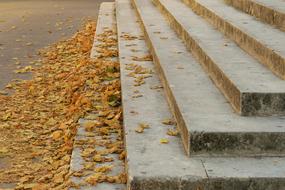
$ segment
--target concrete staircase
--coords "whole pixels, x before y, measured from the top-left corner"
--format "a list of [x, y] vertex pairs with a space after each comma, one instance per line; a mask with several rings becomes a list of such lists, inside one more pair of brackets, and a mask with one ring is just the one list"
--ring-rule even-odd
[[[244, 1], [197, 0], [115, 0], [119, 59], [121, 66], [122, 98], [124, 117], [125, 139], [127, 154], [128, 189], [135, 190], [285, 190], [285, 60], [285, 37], [283, 29], [284, 25], [276, 18], [268, 21], [255, 11], [256, 5], [265, 0], [247, 0], [248, 4], [243, 4]], [[174, 117], [181, 136], [168, 136], [167, 131], [175, 129], [176, 125], [164, 125], [161, 121]], [[136, 130], [141, 123], [149, 124], [149, 128], [140, 134]], [[271, 11], [280, 13], [278, 19], [284, 13], [284, 9], [270, 6]], [[284, 2], [277, 0], [276, 4], [284, 6]], [[265, 8], [258, 8], [261, 10], [267, 12]], [[262, 22], [253, 17], [261, 18]], [[263, 3], [264, 7], [270, 4]], [[151, 53], [153, 60], [149, 59]], [[232, 5], [240, 9], [234, 9]]]

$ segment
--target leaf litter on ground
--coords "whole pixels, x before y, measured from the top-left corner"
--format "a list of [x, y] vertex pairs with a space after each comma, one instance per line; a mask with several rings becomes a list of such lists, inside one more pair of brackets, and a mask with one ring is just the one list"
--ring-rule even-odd
[[[33, 79], [11, 82], [7, 87], [14, 90], [13, 94], [0, 93], [0, 160], [6, 158], [10, 161], [5, 166], [0, 168], [0, 183], [17, 183], [16, 189], [56, 189], [60, 190], [65, 189], [73, 185], [68, 179], [72, 174], [69, 170], [70, 160], [79, 119], [85, 116], [88, 112], [96, 110], [101, 116], [100, 124], [106, 129], [105, 133], [96, 123], [88, 124], [88, 130], [102, 131], [96, 134], [105, 134], [107, 130], [122, 130], [120, 96], [119, 63], [105, 60], [104, 56], [114, 56], [114, 51], [110, 54], [106, 53], [100, 59], [92, 60], [90, 56], [96, 25], [94, 21], [88, 21], [83, 28], [71, 38], [52, 45], [40, 51], [41, 59], [41, 66], [26, 70], [33, 72]], [[96, 168], [96, 164], [92, 161], [86, 166], [89, 170], [93, 167], [94, 173], [87, 181], [93, 184], [104, 181], [112, 183], [126, 183], [126, 173], [115, 176], [109, 176], [105, 174], [112, 168]], [[111, 143], [107, 140], [99, 142], [89, 141], [90, 145], [100, 143], [118, 153], [124, 159], [123, 141], [119, 138], [117, 143]], [[84, 150], [84, 155], [92, 155], [95, 160], [111, 161], [111, 159], [103, 155], [97, 154], [97, 150]], [[105, 81], [106, 77], [113, 77], [106, 85]], [[87, 142], [77, 142], [77, 144], [85, 143]], [[110, 67], [114, 68], [110, 73]]]

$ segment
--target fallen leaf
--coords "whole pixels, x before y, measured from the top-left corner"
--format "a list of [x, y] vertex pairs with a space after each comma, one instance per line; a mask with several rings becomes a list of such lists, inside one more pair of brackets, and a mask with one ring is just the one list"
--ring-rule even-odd
[[172, 129], [168, 129], [167, 134], [170, 136], [176, 136], [180, 133], [178, 132], [180, 131]]
[[52, 135], [53, 140], [57, 140], [61, 138], [62, 136], [62, 131], [60, 130], [53, 132]]
[[160, 138], [160, 143], [163, 144], [168, 144], [169, 142], [169, 140], [164, 138], [162, 138], [161, 140]]
[[175, 125], [175, 121], [174, 121], [171, 119], [164, 119], [162, 122], [162, 124], [167, 125]]

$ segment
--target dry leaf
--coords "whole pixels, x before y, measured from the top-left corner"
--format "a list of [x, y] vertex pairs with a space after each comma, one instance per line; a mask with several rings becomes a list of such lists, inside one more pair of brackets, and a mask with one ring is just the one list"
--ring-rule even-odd
[[161, 122], [165, 125], [175, 125], [175, 121], [174, 121], [171, 119], [165, 119]]
[[62, 131], [60, 130], [53, 132], [52, 135], [53, 140], [59, 140], [57, 139], [61, 138], [62, 134]]
[[168, 129], [167, 134], [170, 136], [176, 136], [180, 133], [179, 132], [178, 130]]
[[169, 142], [169, 140], [164, 138], [162, 138], [161, 140], [160, 138], [160, 143], [163, 144], [168, 144]]
[[144, 128], [139, 127], [135, 129], [135, 132], [139, 133], [143, 133], [144, 132]]

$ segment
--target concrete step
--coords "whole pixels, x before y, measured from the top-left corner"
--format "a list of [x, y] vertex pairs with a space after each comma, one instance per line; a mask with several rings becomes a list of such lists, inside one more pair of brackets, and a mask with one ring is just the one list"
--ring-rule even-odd
[[165, 90], [170, 107], [177, 121], [178, 126], [181, 132], [181, 136], [187, 153], [194, 155], [208, 154], [227, 155], [260, 155], [264, 154], [271, 155], [279, 155], [284, 154], [285, 148], [285, 125], [284, 121], [285, 117], [241, 117], [233, 112], [230, 105], [204, 72], [201, 66], [195, 60], [187, 50], [183, 43], [171, 29], [165, 19], [150, 1], [134, 1], [137, 5], [137, 10], [142, 21], [145, 32], [146, 40], [149, 46], [155, 62], [157, 70]]
[[190, 6], [195, 12], [205, 18], [219, 30], [225, 34], [234, 41], [242, 48], [265, 65], [278, 76], [285, 80], [285, 45], [284, 47], [285, 40], [285, 36], [283, 32], [273, 27], [262, 22], [258, 21], [253, 17], [245, 13], [239, 11], [220, 0], [183, 0], [186, 4]]
[[194, 13], [185, 5], [179, 0], [152, 0], [159, 7], [161, 11], [168, 19], [171, 26], [183, 40], [187, 47], [199, 61], [216, 85], [229, 101], [236, 112], [244, 116], [248, 116], [257, 115], [261, 116], [268, 115], [285, 115], [285, 82], [279, 78], [241, 49], [231, 40], [226, 37], [203, 19]]
[[[109, 32], [110, 34], [111, 35], [106, 35], [105, 31], [111, 31], [116, 30], [116, 26], [115, 13], [115, 3], [113, 2], [104, 2], [102, 3], [101, 3], [97, 20], [96, 30], [92, 47], [90, 55], [90, 57], [94, 59], [98, 58], [102, 52], [98, 51], [101, 47], [103, 44], [102, 39], [103, 37], [110, 38], [116, 38], [117, 36]], [[118, 47], [116, 47], [109, 47], [107, 48], [114, 49]], [[119, 60], [116, 58], [115, 58], [115, 59]]]
[[261, 20], [266, 23], [273, 25], [282, 30], [285, 31], [285, 5], [283, 0], [273, 0], [275, 1], [269, 0], [226, 0], [224, 1], [238, 9], [243, 11]]
[[[237, 158], [196, 157], [192, 158], [187, 157], [184, 153], [182, 144], [179, 137], [166, 135], [168, 129], [176, 127], [171, 125], [167, 126], [162, 125], [161, 121], [172, 116], [167, 104], [167, 101], [163, 92], [159, 90], [154, 90], [153, 86], [160, 86], [159, 76], [160, 72], [156, 72], [154, 68], [155, 63], [151, 61], [137, 61], [132, 58], [136, 57], [140, 57], [148, 54], [148, 49], [145, 41], [140, 37], [143, 35], [135, 11], [132, 7], [129, 0], [116, 0], [118, 36], [119, 58], [121, 66], [121, 73], [125, 136], [125, 142], [127, 153], [127, 157], [126, 161], [128, 174], [127, 190], [234, 190], [284, 190], [285, 184], [285, 159], [281, 157]], [[134, 63], [148, 69], [153, 69], [152, 77], [146, 78], [144, 85], [134, 87], [134, 79], [129, 77], [130, 69], [130, 63]], [[157, 16], [152, 14], [154, 7], [150, 10], [149, 8], [152, 4], [147, 0], [134, 1], [135, 5], [139, 7], [139, 12], [144, 15]], [[160, 44], [163, 51], [167, 49], [178, 54], [186, 54], [187, 50], [180, 52], [181, 49], [174, 45], [172, 46], [164, 47], [165, 44]], [[142, 133], [134, 132], [140, 122], [145, 122], [151, 127]], [[160, 24], [154, 25], [148, 22], [147, 27], [159, 29]], [[163, 144], [160, 143], [160, 138], [168, 138], [169, 144]], [[134, 98], [134, 91], [139, 91], [143, 95], [139, 98]], [[169, 62], [170, 69], [177, 66], [177, 62]], [[196, 69], [192, 71], [187, 70], [189, 75], [195, 75]], [[165, 38], [171, 36], [162, 36], [155, 34], [167, 41]], [[205, 75], [206, 85], [210, 82]], [[158, 22], [160, 19], [156, 17], [151, 17]], [[172, 52], [166, 59], [172, 58]], [[197, 75], [203, 70], [199, 69]], [[168, 29], [164, 32], [168, 33]], [[195, 64], [199, 68], [199, 64]]]
[[[83, 151], [87, 148], [93, 148], [97, 150], [95, 151], [105, 150], [106, 147], [97, 144], [91, 145], [93, 144], [89, 142], [97, 142], [104, 141], [104, 138], [108, 137], [110, 141], [115, 142], [119, 139], [120, 134], [113, 132], [112, 135], [107, 135], [104, 137], [94, 132], [93, 133], [85, 131], [84, 122], [91, 122], [99, 117], [97, 113], [90, 113], [84, 117], [79, 120], [80, 127], [78, 128], [76, 136], [74, 142], [74, 148], [72, 152], [70, 167], [70, 171], [79, 173], [83, 171], [84, 175], [72, 176], [71, 175], [70, 180], [76, 187], [70, 187], [69, 190], [126, 190], [126, 184], [119, 184], [103, 182], [93, 186], [86, 183], [86, 179], [92, 175], [93, 175], [97, 172], [85, 169], [86, 164], [91, 162], [87, 158], [82, 155]], [[117, 37], [116, 35], [115, 2], [105, 2], [100, 5], [99, 13], [97, 21], [96, 31], [92, 50], [90, 56], [95, 59], [99, 57], [101, 53], [98, 51], [98, 47], [103, 45], [106, 46], [106, 42], [102, 41], [103, 36], [106, 36], [106, 31], [108, 31], [108, 37], [114, 39]], [[112, 153], [107, 155], [115, 161], [107, 163], [107, 162], [103, 163], [95, 162], [96, 167], [108, 166], [112, 166], [112, 170], [107, 174], [110, 176], [115, 176], [120, 174], [125, 171], [124, 161], [119, 159], [119, 154]], [[119, 59], [117, 57], [111, 58], [106, 57], [105, 60], [114, 60]], [[115, 49], [118, 47], [110, 46], [109, 44], [108, 49]], [[109, 31], [115, 31], [112, 33]]]

